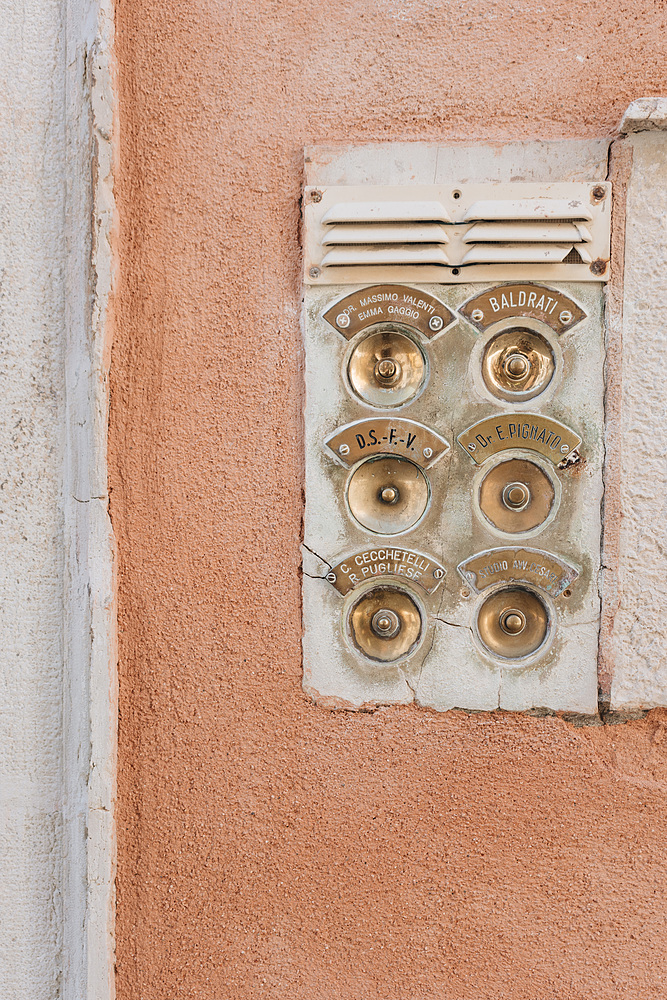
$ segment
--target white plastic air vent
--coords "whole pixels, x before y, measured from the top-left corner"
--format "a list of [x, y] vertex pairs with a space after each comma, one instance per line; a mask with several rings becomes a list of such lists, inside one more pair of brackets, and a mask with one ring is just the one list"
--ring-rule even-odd
[[471, 184], [458, 187], [429, 186], [377, 187], [373, 186], [309, 188], [305, 189], [305, 282], [312, 284], [330, 284], [401, 280], [448, 283], [521, 279], [539, 280], [606, 281], [609, 275], [611, 184], [604, 182], [546, 184], [542, 185], [513, 182], [502, 184]]

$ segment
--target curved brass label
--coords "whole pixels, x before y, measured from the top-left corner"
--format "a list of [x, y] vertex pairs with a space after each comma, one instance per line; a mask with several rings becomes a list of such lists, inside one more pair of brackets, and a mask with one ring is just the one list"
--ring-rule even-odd
[[551, 418], [538, 414], [516, 412], [495, 415], [476, 423], [458, 435], [457, 440], [466, 453], [479, 465], [489, 458], [502, 451], [515, 448], [535, 451], [547, 458], [557, 465], [580, 446], [582, 439], [573, 431], [565, 425]]
[[456, 316], [440, 300], [425, 292], [401, 284], [383, 284], [360, 289], [339, 300], [322, 315], [325, 321], [334, 329], [349, 340], [359, 332], [378, 323], [392, 322], [419, 332], [428, 339], [432, 339], [442, 332], [456, 320]]
[[522, 547], [493, 548], [477, 554], [461, 563], [457, 568], [464, 581], [477, 593], [497, 583], [512, 582], [523, 582], [531, 584], [544, 591], [553, 597], [557, 597], [575, 581], [579, 574], [576, 569], [552, 554], [541, 550]]
[[340, 428], [326, 440], [325, 444], [345, 466], [351, 467], [363, 458], [381, 454], [396, 455], [407, 458], [423, 468], [429, 468], [450, 449], [448, 442], [432, 429], [415, 421], [402, 418], [378, 418], [357, 421]]
[[446, 574], [445, 568], [432, 558], [412, 550], [388, 546], [359, 551], [347, 557], [332, 567], [326, 579], [344, 596], [357, 586], [376, 577], [388, 576], [411, 582], [429, 594], [435, 591]]
[[497, 286], [486, 290], [459, 307], [459, 312], [479, 330], [483, 332], [492, 324], [507, 318], [534, 318], [548, 325], [558, 334], [566, 332], [586, 317], [586, 313], [570, 298], [561, 291], [544, 286], [531, 283], [513, 283]]

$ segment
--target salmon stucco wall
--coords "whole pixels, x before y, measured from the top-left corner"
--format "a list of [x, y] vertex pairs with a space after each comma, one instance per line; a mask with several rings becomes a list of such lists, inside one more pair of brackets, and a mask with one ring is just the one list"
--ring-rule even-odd
[[303, 145], [396, 140], [460, 141], [609, 136], [632, 98], [665, 92], [665, 6], [662, 0], [593, 2], [362, 0], [318, 5], [282, 0], [118, 0], [120, 269], [112, 369], [111, 507], [119, 554], [120, 683], [117, 961], [118, 1000], [366, 1000], [588, 1000], [664, 998], [666, 988], [667, 713], [660, 709], [627, 724], [577, 727], [559, 718], [399, 709], [362, 713], [330, 712], [312, 705], [301, 689], [300, 552], [303, 476], [299, 210]]

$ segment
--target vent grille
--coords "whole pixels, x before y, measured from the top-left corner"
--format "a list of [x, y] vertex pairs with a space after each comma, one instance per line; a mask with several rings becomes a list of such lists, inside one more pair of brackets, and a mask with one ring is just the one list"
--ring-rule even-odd
[[415, 280], [441, 282], [501, 280], [516, 278], [598, 281], [608, 278], [610, 200], [610, 184], [594, 182], [540, 185], [518, 184], [462, 186], [454, 192], [434, 187], [338, 187], [305, 190], [306, 282], [324, 284], [382, 280]]

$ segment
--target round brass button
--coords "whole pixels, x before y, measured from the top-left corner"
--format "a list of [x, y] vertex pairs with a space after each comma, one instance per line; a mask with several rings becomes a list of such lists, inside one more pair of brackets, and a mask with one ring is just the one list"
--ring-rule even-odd
[[482, 373], [485, 384], [491, 393], [498, 398], [507, 400], [526, 399], [532, 398], [545, 390], [552, 379], [555, 369], [555, 361], [552, 349], [544, 337], [532, 330], [521, 328], [514, 328], [502, 332], [492, 339], [487, 345], [482, 358]]
[[523, 483], [513, 482], [505, 486], [502, 493], [503, 502], [508, 509], [516, 511], [524, 509], [530, 501], [531, 497], [529, 487]]
[[402, 589], [391, 587], [379, 587], [365, 593], [349, 610], [347, 622], [348, 632], [356, 648], [365, 656], [381, 662], [390, 662], [408, 655], [414, 651], [422, 636], [422, 618], [418, 607], [414, 600]]
[[380, 490], [380, 499], [386, 504], [392, 505], [398, 502], [400, 495], [398, 489], [394, 487], [385, 487]]
[[375, 377], [379, 384], [386, 386], [396, 383], [400, 378], [402, 369], [399, 363], [392, 358], [383, 358], [376, 363], [374, 371]]
[[510, 659], [525, 657], [538, 650], [547, 638], [549, 623], [549, 614], [545, 605], [539, 597], [531, 591], [516, 587], [509, 587], [495, 592], [486, 599], [479, 610], [477, 620], [477, 631], [484, 646], [493, 654]]
[[526, 626], [526, 619], [524, 614], [517, 609], [510, 609], [502, 613], [499, 619], [499, 623], [502, 630], [507, 634], [512, 636], [520, 634]]
[[351, 387], [360, 398], [371, 405], [383, 407], [399, 406], [414, 398], [423, 386], [426, 376], [426, 363], [424, 355], [420, 348], [411, 338], [392, 328], [387, 328], [371, 333], [359, 342], [353, 351], [348, 363], [348, 375]]
[[519, 353], [510, 354], [503, 362], [503, 367], [506, 374], [512, 381], [520, 381], [525, 379], [529, 373], [530, 369], [530, 362], [525, 355]]
[[547, 474], [535, 463], [526, 459], [508, 459], [492, 467], [482, 481], [479, 490], [479, 507], [485, 518], [496, 528], [509, 534], [519, 534], [533, 529], [543, 523], [551, 512], [555, 499], [555, 488]]
[[346, 493], [351, 514], [361, 526], [375, 533], [391, 535], [407, 530], [419, 520], [425, 512], [429, 498], [429, 487], [427, 478], [420, 468], [409, 460], [391, 456], [377, 456], [362, 463], [351, 476]]
[[371, 629], [375, 635], [382, 639], [390, 639], [397, 635], [401, 628], [401, 624], [400, 620], [395, 612], [386, 608], [382, 608], [374, 614], [371, 620]]

